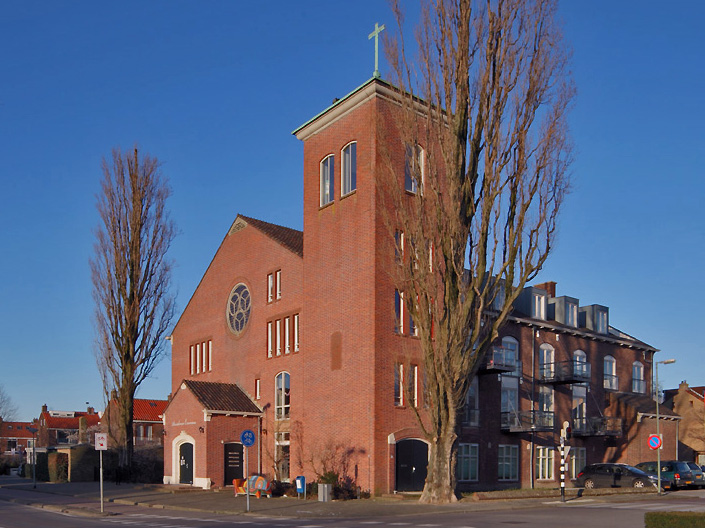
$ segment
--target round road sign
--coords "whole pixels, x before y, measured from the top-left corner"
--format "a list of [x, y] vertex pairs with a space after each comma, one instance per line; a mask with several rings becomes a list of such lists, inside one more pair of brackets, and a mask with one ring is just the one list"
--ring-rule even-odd
[[649, 447], [653, 450], [659, 449], [662, 445], [662, 441], [660, 435], [653, 434], [648, 437], [648, 443]]
[[244, 447], [249, 447], [255, 444], [255, 435], [253, 431], [251, 430], [244, 430], [241, 434], [241, 441]]

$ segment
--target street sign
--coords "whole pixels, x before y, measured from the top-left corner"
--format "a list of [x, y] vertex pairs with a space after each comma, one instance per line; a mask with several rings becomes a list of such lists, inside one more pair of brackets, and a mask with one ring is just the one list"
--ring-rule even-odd
[[243, 446], [248, 447], [253, 446], [255, 442], [255, 435], [253, 431], [251, 430], [244, 430], [241, 434], [241, 441], [243, 445]]
[[101, 451], [108, 449], [107, 443], [108, 445], [107, 433], [95, 433], [95, 449]]
[[655, 450], [661, 448], [662, 444], [662, 440], [660, 435], [653, 434], [648, 437], [648, 444], [650, 448], [650, 449]]

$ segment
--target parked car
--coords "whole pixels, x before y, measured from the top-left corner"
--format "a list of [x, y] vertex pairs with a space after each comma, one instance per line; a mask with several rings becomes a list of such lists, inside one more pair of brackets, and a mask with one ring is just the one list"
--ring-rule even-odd
[[[694, 476], [690, 468], [687, 463], [680, 461], [661, 461], [661, 477], [668, 480], [672, 490], [681, 487], [693, 485], [694, 481]], [[643, 462], [636, 465], [637, 468], [651, 475], [657, 475], [657, 462], [652, 461], [650, 462]]]
[[693, 486], [701, 488], [705, 486], [705, 474], [700, 466], [694, 462], [688, 462], [687, 464], [691, 470], [694, 478], [694, 482]]
[[[579, 487], [583, 487], [587, 489], [611, 487], [625, 487], [642, 488], [656, 486], [657, 477], [649, 474], [635, 467], [619, 463], [599, 463], [585, 466], [582, 471], [578, 474], [575, 485]], [[666, 485], [668, 481], [662, 478], [662, 486]]]

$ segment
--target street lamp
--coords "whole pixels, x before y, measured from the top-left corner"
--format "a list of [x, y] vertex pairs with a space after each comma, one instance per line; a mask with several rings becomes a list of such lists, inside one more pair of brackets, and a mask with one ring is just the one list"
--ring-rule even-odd
[[36, 488], [36, 434], [38, 431], [38, 429], [34, 427], [28, 427], [27, 430], [32, 433], [33, 437], [32, 453], [33, 483], [33, 488]]
[[657, 450], [657, 478], [658, 494], [662, 495], [661, 482], [661, 458], [660, 453], [662, 446], [662, 441], [660, 433], [659, 403], [658, 365], [661, 364], [671, 364], [675, 363], [676, 359], [670, 359], [666, 360], [660, 361], [654, 363], [655, 386], [656, 400], [656, 434], [661, 441], [661, 445]]

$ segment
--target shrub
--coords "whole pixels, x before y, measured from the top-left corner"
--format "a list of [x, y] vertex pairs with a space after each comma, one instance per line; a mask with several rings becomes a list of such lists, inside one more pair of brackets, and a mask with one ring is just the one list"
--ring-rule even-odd
[[705, 526], [705, 513], [691, 512], [647, 512], [645, 515], [645, 528], [701, 528]]
[[163, 448], [158, 446], [150, 446], [137, 449], [133, 452], [132, 466], [130, 478], [133, 482], [146, 483], [159, 483], [163, 482], [164, 469]]
[[69, 458], [67, 453], [52, 452], [48, 454], [48, 464], [49, 482], [66, 482], [68, 479], [68, 464]]

